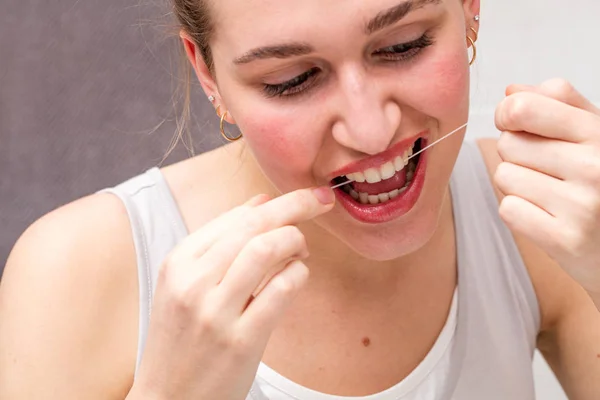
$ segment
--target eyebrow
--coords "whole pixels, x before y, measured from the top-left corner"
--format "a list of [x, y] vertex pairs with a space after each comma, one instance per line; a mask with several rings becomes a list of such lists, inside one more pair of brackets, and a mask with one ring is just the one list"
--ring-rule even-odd
[[428, 5], [439, 5], [443, 0], [415, 0], [413, 1], [407, 1], [381, 12], [374, 18], [368, 22], [365, 29], [365, 33], [369, 35], [375, 32], [383, 29], [398, 22], [408, 15], [411, 12], [422, 8]]
[[[307, 43], [293, 43], [269, 46], [256, 48], [249, 51], [234, 60], [234, 65], [247, 64], [253, 61], [258, 60], [272, 58], [277, 58], [282, 59], [297, 56], [306, 55], [314, 52], [314, 48]], [[440, 4], [443, 0], [408, 0], [381, 12], [365, 25], [365, 33], [369, 35], [375, 32], [383, 29], [400, 21], [411, 12], [431, 4]]]
[[253, 49], [234, 60], [234, 64], [246, 64], [255, 60], [271, 58], [285, 58], [304, 55], [312, 53], [314, 50], [312, 46], [304, 43], [292, 43], [288, 44], [269, 46]]

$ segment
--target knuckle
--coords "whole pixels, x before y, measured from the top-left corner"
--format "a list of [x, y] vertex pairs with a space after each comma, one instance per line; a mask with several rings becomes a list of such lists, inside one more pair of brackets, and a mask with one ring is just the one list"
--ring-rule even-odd
[[508, 131], [503, 131], [500, 135], [500, 136], [497, 142], [497, 150], [501, 158], [504, 160], [507, 155], [510, 151], [511, 145], [511, 133]]
[[271, 283], [275, 291], [281, 295], [286, 296], [290, 295], [296, 291], [296, 286], [294, 282], [290, 279], [281, 277], [278, 279], [274, 279]]
[[523, 93], [518, 93], [505, 98], [505, 106], [503, 109], [503, 113], [501, 116], [503, 126], [507, 127], [511, 130], [517, 130], [520, 123], [529, 117], [531, 106], [530, 108], [530, 103]]
[[216, 334], [218, 331], [220, 334], [215, 336], [223, 338], [227, 337], [220, 328], [220, 310], [216, 307], [214, 302], [205, 302], [197, 314], [196, 318], [196, 322], [198, 330], [204, 334]]
[[562, 78], [553, 78], [542, 83], [541, 86], [544, 92], [548, 94], [551, 97], [556, 99], [563, 100], [569, 98], [575, 90], [574, 86], [568, 81]]
[[170, 302], [170, 307], [175, 314], [186, 315], [192, 314], [195, 307], [190, 291], [183, 288], [179, 290], [171, 290], [169, 298]]
[[193, 314], [195, 307], [195, 295], [189, 286], [182, 284], [178, 284], [174, 278], [170, 277], [164, 286], [166, 293], [166, 301], [168, 305], [168, 309], [175, 315], [189, 316], [189, 315]]
[[515, 210], [517, 205], [516, 200], [513, 196], [507, 195], [501, 200], [499, 207], [499, 213], [501, 217], [505, 222], [509, 224], [513, 222], [513, 217], [516, 213]]
[[512, 182], [511, 177], [511, 171], [512, 169], [509, 163], [505, 162], [501, 162], [498, 166], [495, 172], [494, 177], [497, 186], [502, 190], [507, 188], [509, 183]]
[[183, 289], [177, 279], [177, 275], [173, 269], [173, 264], [169, 262], [166, 262], [161, 265], [158, 272], [157, 287], [161, 289], [161, 291], [166, 292], [171, 299], [177, 299], [180, 297], [180, 293]]
[[166, 279], [172, 272], [175, 266], [180, 264], [180, 257], [177, 252], [178, 251], [174, 251], [167, 255], [167, 256], [161, 265], [159, 269], [159, 279]]
[[506, 201], [506, 197], [505, 196], [500, 203], [499, 208], [499, 214], [502, 219], [506, 222], [508, 217], [510, 216], [510, 204]]
[[228, 341], [228, 345], [233, 352], [234, 356], [245, 357], [248, 353], [252, 351], [253, 344], [251, 340], [248, 335], [243, 334], [239, 333], [238, 334], [234, 334], [229, 337]]
[[173, 267], [178, 264], [170, 262], [165, 262], [159, 270], [157, 282], [157, 292], [163, 293], [169, 307], [173, 312], [183, 314], [189, 314], [196, 306], [197, 298], [199, 294], [194, 281], [189, 280]]
[[190, 236], [186, 236], [171, 252], [169, 252], [158, 269], [158, 275], [159, 279], [164, 279], [173, 274], [179, 269], [178, 266], [187, 264], [191, 261], [191, 257], [189, 253], [189, 246], [191, 242]]
[[269, 241], [263, 236], [259, 236], [250, 240], [247, 246], [251, 253], [253, 257], [259, 260], [266, 260], [271, 258], [275, 256], [276, 250], [274, 244]]
[[302, 248], [306, 247], [306, 240], [304, 235], [301, 231], [297, 226], [290, 225], [285, 227], [285, 240], [289, 243], [296, 248]]

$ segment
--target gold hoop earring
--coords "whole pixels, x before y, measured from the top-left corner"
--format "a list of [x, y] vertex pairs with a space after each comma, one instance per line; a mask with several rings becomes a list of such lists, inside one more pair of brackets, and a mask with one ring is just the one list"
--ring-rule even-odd
[[233, 138], [229, 137], [225, 132], [224, 127], [224, 121], [226, 117], [227, 113], [227, 111], [225, 111], [221, 116], [220, 109], [220, 105], [218, 105], [216, 111], [217, 114], [220, 118], [220, 132], [223, 137], [224, 138], [229, 142], [233, 142], [239, 140], [242, 136], [241, 132], [237, 137]]
[[473, 49], [473, 54], [471, 59], [469, 62], [469, 66], [470, 66], [475, 62], [477, 55], [477, 51], [475, 42], [471, 37], [467, 35], [467, 39]]
[[477, 42], [478, 38], [478, 31], [472, 27], [470, 27], [470, 30], [474, 33], [475, 37], [473, 40], [475, 42]]
[[471, 59], [469, 63], [470, 67], [475, 61], [477, 56], [477, 52], [476, 43], [478, 39], [478, 34], [477, 30], [472, 27], [468, 27], [473, 33], [476, 37], [472, 38], [467, 34], [467, 40], [471, 45], [473, 49], [473, 54]]

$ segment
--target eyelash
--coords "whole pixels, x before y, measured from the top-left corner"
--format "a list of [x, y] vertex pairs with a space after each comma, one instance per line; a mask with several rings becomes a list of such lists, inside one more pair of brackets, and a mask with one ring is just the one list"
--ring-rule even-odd
[[376, 51], [374, 54], [384, 56], [389, 61], [405, 61], [415, 56], [426, 47], [431, 46], [434, 42], [432, 37], [428, 33], [424, 33], [421, 37], [413, 41], [406, 43], [394, 45]]
[[[425, 48], [434, 44], [434, 40], [428, 33], [424, 33], [421, 37], [413, 41], [401, 44], [391, 46], [375, 51], [374, 55], [382, 56], [385, 62], [402, 62], [407, 61], [415, 57]], [[315, 67], [287, 81], [280, 84], [264, 84], [264, 92], [267, 97], [291, 97], [300, 94], [306, 90], [312, 85], [320, 70]]]
[[293, 96], [305, 90], [306, 86], [310, 85], [319, 71], [319, 69], [315, 67], [310, 69], [302, 74], [295, 77], [290, 80], [280, 84], [264, 84], [264, 93], [269, 97], [278, 97]]

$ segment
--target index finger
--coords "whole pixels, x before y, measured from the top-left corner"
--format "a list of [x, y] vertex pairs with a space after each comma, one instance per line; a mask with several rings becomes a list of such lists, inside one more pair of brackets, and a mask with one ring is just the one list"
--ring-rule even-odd
[[523, 91], [537, 93], [554, 99], [580, 109], [588, 111], [600, 116], [600, 109], [597, 107], [577, 90], [571, 83], [563, 79], [552, 79], [544, 82], [538, 86], [516, 84], [510, 85], [506, 88], [506, 95], [508, 96], [514, 93], [523, 92]]
[[264, 231], [273, 229], [288, 225], [295, 225], [301, 222], [307, 221], [327, 212], [333, 208], [335, 201], [335, 196], [332, 189], [327, 187], [301, 189], [287, 193], [272, 200], [256, 207], [253, 211], [251, 224], [255, 223], [262, 226], [256, 227], [260, 231]]
[[268, 201], [270, 197], [264, 194], [260, 194], [253, 197], [239, 206], [215, 218], [208, 222], [200, 228], [186, 236], [176, 249], [178, 259], [182, 259], [197, 258], [221, 238], [242, 218], [253, 208]]
[[[230, 227], [226, 235], [216, 242], [201, 256], [202, 262], [205, 266], [205, 281], [215, 285], [222, 280], [228, 269], [247, 244], [256, 236], [286, 226], [295, 225], [303, 221], [309, 220], [332, 209], [335, 199], [332, 189], [326, 187], [311, 189], [301, 189], [283, 195], [250, 209], [246, 215], [242, 217], [238, 223]], [[268, 253], [271, 249], [265, 249]]]
[[597, 128], [600, 124], [600, 116], [582, 109], [564, 103], [552, 98], [533, 92], [518, 92], [511, 95], [502, 100], [496, 110], [495, 117], [495, 124], [498, 130], [518, 132], [522, 131], [553, 139], [563, 140], [569, 142], [584, 142], [591, 138], [598, 138]]

